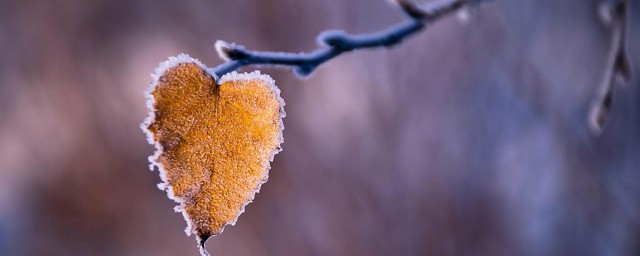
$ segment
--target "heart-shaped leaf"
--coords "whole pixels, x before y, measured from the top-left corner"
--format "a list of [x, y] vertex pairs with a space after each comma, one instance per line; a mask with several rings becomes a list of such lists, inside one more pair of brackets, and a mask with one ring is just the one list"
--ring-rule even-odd
[[226, 224], [234, 225], [237, 219], [268, 177], [270, 162], [281, 149], [284, 110], [280, 92], [271, 78], [258, 72], [240, 74], [234, 73], [224, 75], [218, 83], [203, 64], [187, 55], [182, 54], [161, 64], [153, 76], [153, 81], [147, 95], [150, 115], [142, 125], [150, 143], [155, 145], [157, 151], [150, 157], [151, 167], [157, 166], [163, 183], [158, 186], [167, 191], [168, 197], [179, 203], [175, 210], [182, 213], [187, 222], [187, 235], [196, 234], [201, 254], [206, 255], [203, 244], [209, 237], [221, 233]]

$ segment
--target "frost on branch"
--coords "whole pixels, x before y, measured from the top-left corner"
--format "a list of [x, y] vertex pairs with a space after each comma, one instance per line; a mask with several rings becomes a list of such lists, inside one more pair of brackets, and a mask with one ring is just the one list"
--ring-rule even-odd
[[398, 44], [407, 38], [421, 31], [429, 25], [449, 15], [475, 6], [484, 0], [440, 0], [420, 7], [409, 0], [393, 0], [410, 19], [404, 22], [380, 31], [367, 34], [354, 35], [338, 30], [322, 32], [318, 37], [317, 41], [321, 47], [313, 51], [305, 53], [295, 53], [260, 51], [247, 50], [244, 46], [222, 41], [215, 42], [218, 55], [226, 62], [212, 69], [213, 77], [220, 77], [227, 73], [237, 70], [245, 66], [261, 66], [265, 65], [290, 68], [293, 73], [302, 78], [309, 76], [322, 64], [344, 53], [361, 49], [385, 47], [391, 47]]
[[175, 209], [182, 213], [187, 223], [186, 234], [195, 234], [202, 254], [208, 255], [203, 245], [208, 238], [221, 233], [227, 224], [234, 225], [247, 204], [251, 202], [263, 183], [267, 181], [270, 162], [281, 149], [284, 111], [284, 102], [280, 96], [280, 92], [271, 78], [258, 72], [238, 74], [234, 72], [225, 75], [217, 82], [201, 62], [182, 54], [160, 64], [154, 75], [151, 87], [147, 94], [148, 106], [151, 112], [142, 125], [150, 143], [155, 144], [156, 152], [150, 159], [151, 165], [158, 168], [162, 182], [159, 187], [167, 191], [168, 197], [179, 204]]

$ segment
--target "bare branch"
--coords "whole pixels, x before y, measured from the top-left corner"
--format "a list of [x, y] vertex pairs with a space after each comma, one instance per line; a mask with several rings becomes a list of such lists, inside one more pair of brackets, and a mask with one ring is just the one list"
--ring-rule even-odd
[[626, 50], [627, 22], [627, 8], [628, 4], [627, 0], [618, 0], [612, 3], [607, 3], [601, 10], [601, 15], [605, 23], [612, 26], [612, 39], [611, 48], [604, 77], [599, 94], [593, 104], [589, 117], [589, 122], [592, 132], [596, 134], [600, 134], [608, 118], [609, 113], [614, 100], [617, 83], [625, 84], [629, 83], [631, 76], [631, 65]]
[[291, 68], [294, 73], [302, 78], [310, 75], [318, 66], [344, 53], [367, 48], [390, 47], [399, 43], [408, 37], [420, 31], [428, 25], [468, 5], [477, 3], [484, 0], [442, 0], [419, 8], [409, 0], [394, 0], [410, 18], [409, 20], [382, 31], [367, 34], [351, 35], [343, 31], [325, 31], [319, 35], [317, 41], [323, 47], [308, 53], [294, 53], [257, 51], [247, 50], [243, 46], [221, 41], [216, 42], [216, 50], [225, 63], [215, 67], [210, 71], [217, 79], [223, 75], [248, 65], [267, 65]]
[[462, 0], [440, 1], [430, 3], [420, 7], [417, 6], [412, 3], [411, 0], [394, 0], [402, 7], [406, 14], [413, 18], [418, 19], [422, 19], [428, 22], [436, 20], [444, 16], [446, 16], [452, 13], [460, 10], [465, 7], [476, 4], [480, 2], [479, 0]]

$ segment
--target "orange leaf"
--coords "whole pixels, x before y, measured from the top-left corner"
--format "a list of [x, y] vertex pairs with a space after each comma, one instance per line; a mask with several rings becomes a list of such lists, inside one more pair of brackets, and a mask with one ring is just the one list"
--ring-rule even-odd
[[168, 197], [179, 203], [175, 210], [182, 213], [187, 222], [187, 235], [196, 234], [201, 253], [205, 256], [204, 242], [210, 237], [221, 233], [227, 224], [234, 225], [237, 219], [268, 177], [270, 162], [281, 149], [284, 110], [280, 92], [271, 78], [258, 72], [238, 74], [234, 72], [222, 77], [219, 86], [203, 64], [187, 55], [182, 54], [166, 61], [156, 70], [150, 90], [147, 94], [150, 115], [141, 126], [148, 136], [149, 142], [155, 145], [157, 150], [150, 158], [151, 167], [158, 166], [162, 182], [159, 187], [167, 190]]

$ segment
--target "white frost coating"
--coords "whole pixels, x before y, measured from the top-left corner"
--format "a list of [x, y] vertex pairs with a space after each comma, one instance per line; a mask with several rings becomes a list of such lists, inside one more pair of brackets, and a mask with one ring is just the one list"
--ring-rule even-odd
[[[148, 128], [155, 120], [155, 100], [152, 94], [158, 85], [159, 79], [164, 75], [166, 71], [183, 63], [193, 63], [199, 66], [213, 77], [215, 77], [206, 66], [198, 60], [191, 57], [186, 54], [180, 54], [175, 57], [171, 57], [166, 61], [162, 62], [151, 75], [152, 79], [150, 86], [145, 92], [146, 101], [146, 105], [149, 110], [149, 116], [141, 123], [140, 127], [146, 135], [148, 143], [154, 145], [156, 150], [153, 155], [148, 158], [150, 163], [149, 168], [153, 171], [154, 165], [159, 170], [162, 183], [157, 184], [159, 189], [167, 191], [167, 196], [180, 205], [173, 208], [177, 212], [181, 212], [187, 224], [185, 232], [188, 236], [197, 233], [185, 209], [185, 202], [183, 199], [176, 197], [172, 188], [168, 183], [166, 170], [157, 160], [163, 152], [162, 145], [154, 140], [154, 135]], [[287, 115], [284, 109], [285, 103], [280, 95], [281, 91], [275, 84], [275, 81], [269, 76], [256, 71], [249, 73], [238, 74], [236, 71], [223, 75], [218, 85], [228, 81], [233, 81], [246, 83], [252, 80], [262, 80], [276, 96], [279, 102], [280, 108], [279, 125], [281, 128], [279, 135], [279, 143], [278, 147], [272, 150], [271, 154], [265, 165], [265, 178], [259, 182], [257, 189], [249, 200], [243, 204], [235, 219], [226, 225], [235, 225], [240, 215], [245, 211], [245, 207], [254, 200], [255, 194], [260, 192], [261, 187], [268, 179], [268, 173], [271, 168], [270, 163], [274, 158], [283, 149], [279, 146], [283, 143], [283, 136], [282, 131], [284, 127], [282, 119]], [[208, 255], [200, 237], [197, 237], [198, 246], [202, 255]], [[220, 41], [216, 43], [216, 48], [222, 47], [225, 42]], [[221, 234], [224, 230], [224, 226], [220, 232]]]
[[231, 45], [230, 44], [226, 42], [221, 40], [217, 40], [214, 46], [220, 58], [226, 61], [229, 61], [230, 59], [228, 53], [227, 55], [227, 50], [229, 49]]

